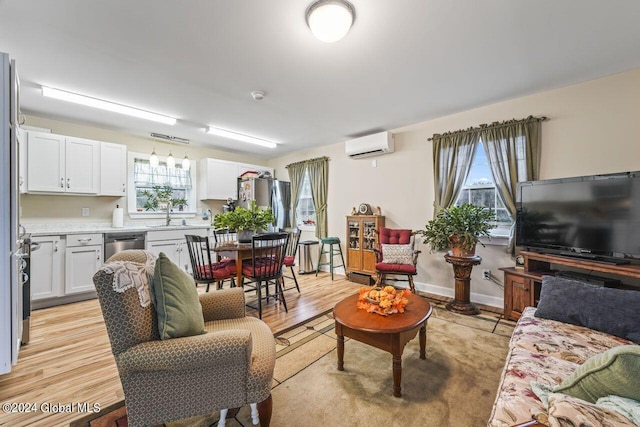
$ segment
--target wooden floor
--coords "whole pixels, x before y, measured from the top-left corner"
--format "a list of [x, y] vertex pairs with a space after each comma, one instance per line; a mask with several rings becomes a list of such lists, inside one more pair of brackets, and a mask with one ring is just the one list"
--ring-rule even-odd
[[[0, 426], [67, 426], [70, 421], [87, 415], [78, 412], [75, 406], [71, 413], [56, 413], [46, 412], [48, 404], [55, 404], [98, 403], [103, 408], [123, 399], [123, 393], [101, 313], [97, 299], [39, 310], [32, 312], [31, 340], [29, 344], [21, 348], [18, 363], [8, 375], [0, 375], [0, 403], [28, 403], [32, 412], [22, 413], [5, 413], [0, 408]], [[301, 291], [299, 295], [295, 289], [286, 292], [288, 312], [271, 302], [263, 308], [263, 319], [275, 333], [285, 330], [333, 308], [336, 302], [356, 292], [361, 285], [347, 281], [343, 276], [335, 276], [334, 282], [328, 273], [320, 273], [317, 279], [314, 274], [298, 275]], [[247, 309], [247, 314], [257, 316], [256, 310]], [[252, 299], [247, 293], [247, 303]]]

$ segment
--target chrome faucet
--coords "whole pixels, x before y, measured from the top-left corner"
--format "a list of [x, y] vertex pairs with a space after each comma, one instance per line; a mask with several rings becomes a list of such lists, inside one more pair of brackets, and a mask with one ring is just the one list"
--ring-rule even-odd
[[169, 226], [171, 221], [171, 216], [170, 216], [172, 208], [172, 202], [170, 201], [167, 202], [166, 215], [166, 226]]

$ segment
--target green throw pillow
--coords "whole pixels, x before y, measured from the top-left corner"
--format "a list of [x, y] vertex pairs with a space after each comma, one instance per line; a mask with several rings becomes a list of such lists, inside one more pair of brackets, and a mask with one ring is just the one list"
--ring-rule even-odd
[[557, 387], [553, 391], [557, 393], [562, 393], [594, 403], [600, 398], [605, 396], [614, 395], [640, 401], [640, 383], [638, 379], [640, 374], [640, 345], [626, 345], [612, 348], [587, 360]]
[[150, 288], [152, 293], [158, 318], [158, 326], [161, 340], [196, 335], [205, 333], [203, 313], [193, 278], [183, 271], [168, 258], [164, 253], [160, 253], [155, 265], [153, 284]]

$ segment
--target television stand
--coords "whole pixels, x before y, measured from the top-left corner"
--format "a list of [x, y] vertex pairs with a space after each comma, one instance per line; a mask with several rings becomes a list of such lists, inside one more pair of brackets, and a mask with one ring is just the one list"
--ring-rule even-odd
[[625, 259], [619, 259], [604, 257], [596, 255], [590, 254], [572, 254], [562, 253], [557, 256], [575, 259], [581, 259], [600, 263], [610, 265], [623, 265], [630, 264], [630, 261]]
[[542, 276], [555, 274], [552, 265], [569, 267], [595, 273], [606, 273], [622, 277], [640, 278], [640, 265], [634, 264], [609, 264], [596, 260], [565, 256], [530, 252], [522, 252], [524, 259], [524, 269], [517, 269], [513, 267], [500, 268], [504, 273], [504, 317], [511, 320], [518, 320], [525, 307], [530, 306], [537, 306], [539, 300]]

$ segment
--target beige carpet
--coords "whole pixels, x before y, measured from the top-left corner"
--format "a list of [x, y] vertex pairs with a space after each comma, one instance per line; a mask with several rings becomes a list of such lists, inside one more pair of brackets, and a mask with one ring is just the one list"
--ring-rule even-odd
[[[464, 316], [451, 313], [438, 304], [428, 322], [427, 339], [427, 360], [421, 360], [418, 356], [419, 345], [417, 337], [408, 344], [403, 355], [402, 398], [392, 397], [391, 355], [382, 351], [349, 339], [345, 343], [345, 372], [337, 371], [336, 339], [330, 315], [323, 316], [295, 329], [279, 335], [276, 339], [278, 355], [273, 382], [273, 415], [271, 425], [275, 427], [354, 426], [484, 426], [489, 416], [507, 352], [507, 344], [513, 329], [513, 323], [498, 319], [498, 315], [484, 313], [479, 316]], [[206, 416], [168, 424], [172, 427], [216, 425], [218, 413]], [[227, 427], [251, 426], [249, 411], [248, 407], [241, 409], [235, 417], [227, 420]]]

